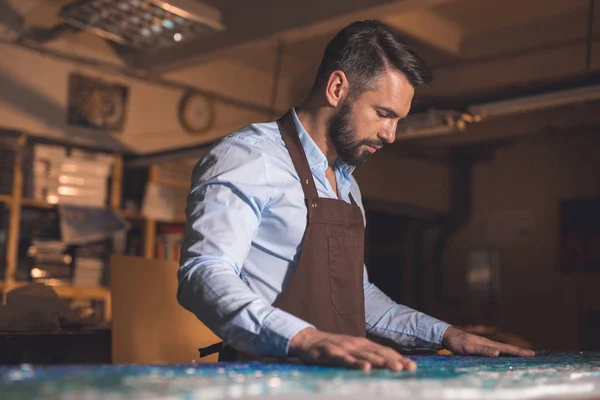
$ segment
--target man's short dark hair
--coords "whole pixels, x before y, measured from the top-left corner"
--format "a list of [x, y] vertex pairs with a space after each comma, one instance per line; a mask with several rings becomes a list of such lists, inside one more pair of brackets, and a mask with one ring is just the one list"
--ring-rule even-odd
[[343, 71], [346, 75], [350, 85], [350, 97], [355, 99], [366, 90], [374, 89], [376, 79], [389, 68], [397, 70], [403, 74], [413, 87], [430, 82], [432, 78], [431, 72], [424, 61], [396, 30], [377, 20], [354, 22], [341, 30], [327, 45], [315, 81], [312, 91], [320, 88], [326, 84], [331, 74], [337, 70]]

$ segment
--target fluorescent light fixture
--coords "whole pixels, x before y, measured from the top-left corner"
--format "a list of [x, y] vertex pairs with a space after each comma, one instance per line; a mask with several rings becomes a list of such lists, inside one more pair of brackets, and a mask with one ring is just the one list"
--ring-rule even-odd
[[217, 9], [194, 0], [80, 0], [66, 6], [61, 10], [60, 15], [66, 22], [78, 28], [90, 31], [106, 39], [134, 48], [150, 48], [170, 46], [182, 41], [199, 38], [214, 32], [224, 31], [224, 27], [221, 22], [221, 14]]
[[470, 106], [468, 110], [470, 114], [476, 117], [485, 118], [496, 117], [513, 114], [578, 103], [600, 99], [600, 85], [594, 85], [585, 87], [524, 97], [495, 102], [486, 103]]
[[447, 110], [432, 110], [426, 112], [417, 114], [410, 115], [403, 121], [398, 124], [396, 138], [399, 139], [446, 134], [464, 130], [467, 122], [463, 120], [463, 114], [455, 111]]
[[424, 113], [409, 115], [406, 120], [399, 124], [397, 130], [397, 139], [402, 139], [447, 134], [465, 130], [468, 123], [479, 122], [483, 119], [521, 113], [596, 100], [600, 100], [600, 84], [591, 86], [582, 87], [507, 100], [477, 104], [469, 107], [466, 113], [450, 110], [430, 110]]

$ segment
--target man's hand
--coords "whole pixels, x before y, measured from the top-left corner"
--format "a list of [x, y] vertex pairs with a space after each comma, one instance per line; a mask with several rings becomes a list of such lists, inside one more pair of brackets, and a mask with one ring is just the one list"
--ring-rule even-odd
[[534, 351], [522, 349], [518, 347], [493, 341], [486, 338], [471, 334], [452, 327], [449, 327], [446, 331], [443, 338], [443, 344], [447, 349], [456, 354], [462, 354], [481, 355], [485, 356], [496, 357], [501, 354], [506, 354], [518, 356], [535, 356]]
[[411, 360], [400, 355], [396, 350], [376, 343], [365, 338], [323, 332], [312, 328], [306, 328], [295, 335], [290, 342], [289, 351], [290, 356], [298, 357], [307, 363], [342, 366], [361, 369], [367, 371], [373, 367], [378, 368], [387, 368], [394, 371], [406, 370], [411, 371], [416, 370], [416, 363]]

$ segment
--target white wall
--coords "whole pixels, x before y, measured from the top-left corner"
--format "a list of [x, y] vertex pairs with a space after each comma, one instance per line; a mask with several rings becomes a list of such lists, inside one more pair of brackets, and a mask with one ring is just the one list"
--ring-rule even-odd
[[[121, 144], [139, 152], [151, 152], [196, 143], [210, 142], [250, 122], [267, 120], [264, 113], [216, 102], [216, 120], [212, 130], [200, 136], [187, 133], [180, 125], [177, 116], [177, 108], [182, 95], [182, 90], [121, 76], [39, 54], [33, 51], [6, 45], [0, 45], [0, 126], [29, 132], [33, 134], [71, 139], [80, 142], [112, 146]], [[124, 130], [119, 134], [111, 134], [66, 125], [66, 116], [68, 77], [73, 72], [83, 73], [112, 82], [125, 84], [130, 88], [127, 119]], [[168, 78], [186, 83], [233, 98], [263, 106], [268, 106], [271, 90], [271, 76], [229, 61], [216, 61], [197, 67], [190, 68], [170, 74]], [[50, 46], [55, 49], [115, 63], [120, 62], [103, 41], [76, 35], [67, 37]], [[289, 107], [288, 83], [282, 80], [279, 89], [279, 110]], [[267, 57], [271, 54], [256, 54]]]
[[[177, 108], [183, 92], [180, 90], [112, 74], [39, 54], [30, 50], [0, 44], [0, 126], [29, 132], [33, 134], [72, 140], [76, 142], [114, 147], [124, 146], [137, 152], [151, 152], [198, 143], [210, 142], [248, 123], [266, 121], [268, 117], [264, 113], [216, 102], [216, 123], [211, 131], [202, 135], [189, 134], [180, 126], [177, 115]], [[398, 158], [391, 149], [385, 149], [356, 172], [363, 191], [363, 196], [444, 210], [446, 203], [446, 168], [415, 160]], [[66, 125], [66, 116], [68, 77], [73, 71], [126, 85], [130, 88], [127, 117], [123, 132], [112, 134]], [[169, 73], [167, 78], [196, 86], [240, 100], [267, 107], [270, 101], [272, 76], [231, 61], [222, 60]], [[118, 57], [112, 53], [106, 43], [93, 37], [80, 35], [71, 35], [51, 45], [54, 50], [69, 52], [113, 63], [119, 63]], [[277, 108], [282, 112], [294, 103], [291, 82], [282, 79], [279, 86]], [[257, 52], [257, 57], [273, 57], [272, 48]]]

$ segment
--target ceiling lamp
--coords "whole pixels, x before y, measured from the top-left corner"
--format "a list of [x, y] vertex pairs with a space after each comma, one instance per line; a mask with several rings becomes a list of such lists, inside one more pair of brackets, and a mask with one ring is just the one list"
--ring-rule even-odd
[[169, 46], [180, 42], [199, 38], [214, 32], [224, 31], [224, 27], [221, 22], [221, 14], [217, 9], [199, 2], [191, 0], [81, 0], [64, 7], [59, 14], [67, 23], [78, 28], [88, 30], [104, 38], [132, 48], [143, 49]]

